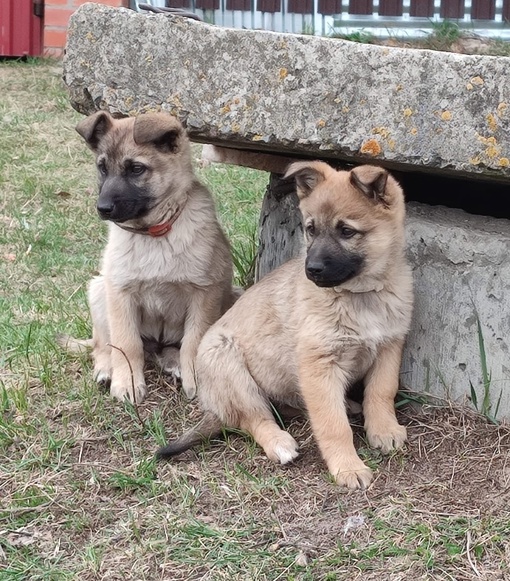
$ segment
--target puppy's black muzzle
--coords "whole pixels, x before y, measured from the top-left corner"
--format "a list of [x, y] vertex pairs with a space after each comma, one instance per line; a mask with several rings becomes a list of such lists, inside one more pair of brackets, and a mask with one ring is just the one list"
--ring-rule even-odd
[[355, 277], [361, 271], [363, 264], [363, 257], [357, 254], [344, 251], [341, 255], [336, 256], [329, 253], [309, 251], [305, 264], [306, 277], [320, 287], [335, 287]]
[[134, 185], [127, 180], [120, 178], [107, 178], [100, 188], [100, 192], [96, 207], [100, 218], [104, 220], [109, 220], [120, 223], [131, 220], [143, 217], [149, 212], [152, 206], [150, 197], [144, 189]]

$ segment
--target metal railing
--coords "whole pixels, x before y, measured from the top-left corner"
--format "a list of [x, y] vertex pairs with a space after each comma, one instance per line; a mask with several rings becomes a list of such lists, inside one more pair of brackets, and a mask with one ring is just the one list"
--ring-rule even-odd
[[[471, 31], [481, 36], [497, 37], [510, 41], [510, 0], [467, 0], [463, 2], [458, 0], [146, 0], [146, 4], [156, 7], [171, 7], [191, 11], [207, 22], [226, 27], [261, 29], [285, 32], [325, 35], [366, 32], [378, 37], [417, 38], [430, 33], [438, 23], [447, 20], [454, 22], [462, 29]], [[132, 7], [137, 8], [138, 2], [134, 0]]]

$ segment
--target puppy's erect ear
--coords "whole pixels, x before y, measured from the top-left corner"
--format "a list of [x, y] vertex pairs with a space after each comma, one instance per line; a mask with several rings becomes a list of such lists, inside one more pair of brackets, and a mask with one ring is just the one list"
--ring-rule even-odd
[[370, 199], [375, 202], [383, 204], [387, 206], [388, 202], [386, 195], [386, 186], [388, 178], [388, 174], [386, 170], [380, 167], [368, 165], [364, 165], [353, 169], [350, 173], [350, 183]]
[[98, 111], [79, 122], [76, 127], [76, 131], [83, 137], [87, 144], [95, 153], [101, 140], [104, 136], [111, 128], [113, 119], [108, 111]]
[[142, 114], [135, 119], [133, 133], [134, 141], [139, 145], [152, 143], [156, 148], [166, 152], [174, 153], [179, 149], [180, 139], [184, 133], [184, 128], [178, 119], [168, 114], [163, 113]]
[[336, 171], [327, 164], [323, 162], [312, 162], [305, 161], [292, 163], [288, 168], [283, 178], [289, 178], [294, 177], [296, 182], [297, 192], [299, 199], [302, 199], [308, 196], [320, 183], [324, 181], [329, 173]]

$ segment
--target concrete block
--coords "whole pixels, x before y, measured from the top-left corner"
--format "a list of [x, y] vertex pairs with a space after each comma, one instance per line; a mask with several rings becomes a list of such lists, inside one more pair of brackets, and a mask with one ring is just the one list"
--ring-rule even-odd
[[162, 15], [148, 15], [91, 3], [77, 9], [70, 21], [63, 73], [74, 107], [86, 114], [102, 107], [118, 114], [131, 115], [144, 111], [166, 109], [185, 122], [194, 141], [259, 151], [361, 162], [377, 161], [390, 169], [423, 170], [498, 179], [510, 176], [510, 58], [457, 54], [366, 45], [335, 39], [251, 30], [220, 28], [200, 22]]
[[406, 346], [402, 370], [402, 383], [418, 391], [428, 390], [434, 394], [465, 402], [470, 394], [470, 381], [475, 388], [480, 403], [483, 395], [482, 370], [478, 328], [479, 320], [484, 340], [487, 363], [492, 379], [490, 388], [493, 411], [502, 392], [499, 417], [510, 418], [510, 221], [471, 215], [459, 210], [408, 203], [407, 228], [408, 254], [413, 267], [416, 300], [412, 328]]

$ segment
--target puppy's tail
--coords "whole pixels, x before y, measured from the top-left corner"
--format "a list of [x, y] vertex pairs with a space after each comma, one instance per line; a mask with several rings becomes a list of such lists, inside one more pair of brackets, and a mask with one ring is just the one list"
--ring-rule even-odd
[[159, 449], [156, 454], [156, 459], [167, 459], [180, 454], [189, 449], [201, 443], [221, 434], [223, 425], [221, 421], [216, 415], [211, 412], [205, 412], [204, 416], [200, 422], [194, 427], [172, 442]]
[[78, 353], [83, 354], [87, 353], [93, 347], [93, 343], [92, 339], [84, 340], [76, 339], [68, 335], [62, 334], [58, 334], [56, 337], [56, 342], [59, 346], [68, 351], [74, 353]]

